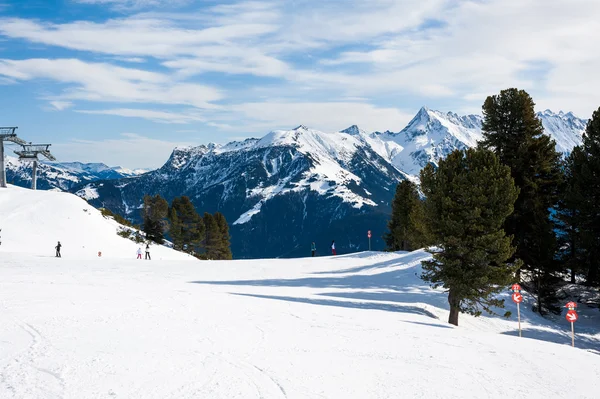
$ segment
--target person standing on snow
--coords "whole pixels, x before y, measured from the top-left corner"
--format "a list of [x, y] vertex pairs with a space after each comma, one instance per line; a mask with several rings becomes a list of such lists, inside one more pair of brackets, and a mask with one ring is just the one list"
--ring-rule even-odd
[[335, 242], [333, 239], [332, 242], [331, 247], [332, 251], [332, 255], [336, 255]]
[[314, 257], [316, 252], [316, 246], [315, 242], [312, 242], [311, 247], [311, 251], [312, 257]]
[[141, 247], [138, 247], [137, 254], [137, 259], [142, 259], [142, 252]]
[[145, 260], [151, 260], [150, 254], [150, 250], [149, 243], [147, 243], [145, 251]]
[[56, 257], [61, 257], [61, 255], [60, 251], [62, 246], [59, 240], [56, 247], [55, 246], [56, 252]]

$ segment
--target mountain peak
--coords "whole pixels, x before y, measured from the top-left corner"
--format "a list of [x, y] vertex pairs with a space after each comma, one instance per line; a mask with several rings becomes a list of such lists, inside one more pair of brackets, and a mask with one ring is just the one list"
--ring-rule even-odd
[[308, 130], [308, 127], [302, 124], [300, 124], [300, 125], [293, 129], [291, 129], [295, 131], [302, 130]]
[[351, 135], [358, 135], [361, 133], [361, 129], [356, 125], [353, 125], [339, 132], [344, 133]]

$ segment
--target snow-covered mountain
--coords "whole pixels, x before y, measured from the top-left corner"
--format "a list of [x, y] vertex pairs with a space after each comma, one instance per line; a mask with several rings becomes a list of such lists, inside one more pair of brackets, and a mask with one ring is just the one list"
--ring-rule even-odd
[[[116, 179], [131, 177], [135, 177], [147, 172], [147, 170], [137, 170], [133, 171], [119, 167], [110, 167], [102, 163], [60, 162], [46, 162], [42, 161], [38, 163], [37, 184], [38, 189], [48, 190], [51, 189], [65, 191], [69, 190], [76, 186], [97, 180]], [[19, 161], [17, 157], [6, 156], [7, 179], [9, 183], [24, 187], [30, 187], [31, 183], [32, 168], [31, 163]]]
[[[339, 132], [323, 132], [301, 125], [291, 130], [272, 131], [262, 138], [253, 138], [221, 145], [212, 144], [176, 149], [163, 167], [133, 179], [105, 181], [79, 185], [74, 191], [94, 204], [104, 206], [135, 220], [140, 218], [139, 210], [144, 194], [160, 194], [170, 201], [177, 196], [188, 195], [200, 212], [223, 212], [232, 227], [232, 246], [235, 257], [294, 256], [305, 254], [312, 241], [320, 241], [326, 247], [336, 238], [339, 251], [354, 251], [367, 248], [366, 230], [374, 231], [373, 249], [382, 249], [385, 229], [396, 184], [403, 179], [417, 180], [419, 171], [429, 163], [435, 164], [454, 150], [475, 146], [482, 137], [481, 129], [482, 117], [475, 115], [460, 116], [454, 113], [444, 113], [423, 107], [404, 129], [396, 133], [390, 131], [369, 133], [354, 125]], [[569, 114], [546, 111], [538, 114], [547, 132], [556, 140], [559, 151], [567, 152], [580, 143], [586, 121]]]
[[577, 117], [571, 112], [565, 113], [561, 111], [557, 114], [549, 110], [542, 112], [538, 112], [537, 115], [542, 121], [545, 132], [551, 136], [555, 140], [557, 150], [564, 153], [568, 153], [576, 146], [582, 144], [582, 136], [585, 130], [588, 121]]
[[362, 137], [344, 132], [323, 133], [300, 125], [292, 130], [271, 132], [261, 139], [250, 139], [225, 145], [211, 145], [175, 149], [166, 164], [161, 168], [134, 179], [103, 181], [77, 188], [78, 193], [95, 205], [102, 205], [133, 219], [139, 218], [139, 210], [144, 194], [160, 194], [170, 201], [177, 196], [188, 195], [200, 212], [222, 212], [233, 227], [231, 231], [233, 251], [239, 257], [276, 256], [297, 256], [307, 251], [311, 241], [319, 241], [321, 254], [327, 252], [325, 243], [335, 239], [339, 241], [338, 248], [348, 251], [367, 247], [366, 229], [377, 231], [373, 244], [382, 248], [381, 238], [397, 182], [407, 177], [374, 150]]
[[[462, 149], [475, 146], [483, 137], [482, 132], [482, 117], [478, 115], [460, 116], [452, 112], [444, 113], [423, 107], [404, 129], [397, 133], [388, 131], [383, 133], [376, 132], [369, 134], [355, 126], [349, 128], [353, 133], [362, 137], [383, 157], [390, 162], [399, 170], [416, 177], [421, 169], [429, 163], [435, 164], [456, 149]], [[581, 144], [587, 121], [575, 116], [570, 112], [565, 114], [561, 111], [557, 114], [548, 110], [536, 113], [542, 122], [546, 134], [550, 135], [556, 142], [556, 147], [559, 152], [568, 153], [577, 145]]]

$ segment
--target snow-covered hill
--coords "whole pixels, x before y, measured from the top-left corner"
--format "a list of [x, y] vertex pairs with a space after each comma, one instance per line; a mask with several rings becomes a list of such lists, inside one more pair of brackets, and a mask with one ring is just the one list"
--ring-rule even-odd
[[[502, 398], [516, 396], [527, 398], [596, 398], [600, 368], [598, 314], [581, 309], [575, 348], [570, 347], [569, 325], [562, 317], [555, 324], [529, 312], [529, 303], [522, 306], [523, 338], [518, 338], [514, 305], [508, 302], [513, 318], [460, 316], [459, 328], [445, 323], [448, 316], [446, 294], [432, 289], [418, 279], [420, 261], [429, 257], [424, 253], [360, 253], [347, 256], [276, 260], [183, 262], [172, 260], [143, 261], [90, 257], [84, 253], [68, 255], [71, 248], [65, 244], [65, 258], [58, 259], [25, 253], [0, 253], [0, 397], [4, 399], [43, 398], [213, 399], [400, 398]], [[52, 219], [41, 242], [53, 242], [57, 219]], [[97, 246], [111, 247], [113, 233], [96, 239]], [[21, 208], [19, 219], [27, 223], [30, 213]], [[27, 248], [29, 240], [19, 245]]]
[[[56, 190], [67, 191], [76, 186], [90, 182], [99, 180], [112, 179], [118, 179], [132, 177], [136, 177], [148, 171], [141, 169], [132, 170], [119, 167], [109, 167], [103, 163], [59, 162], [45, 162], [41, 161], [38, 166], [38, 171], [37, 188], [43, 190]], [[6, 158], [7, 178], [8, 182], [23, 187], [30, 187], [31, 183], [32, 167], [30, 162], [21, 162], [17, 157], [7, 156]]]
[[[85, 259], [96, 258], [101, 251], [103, 259], [134, 259], [139, 245], [116, 234], [120, 225], [112, 219], [107, 219], [96, 209], [77, 196], [69, 193], [39, 190], [35, 191], [10, 185], [7, 189], [0, 189], [0, 207], [2, 214], [0, 221], [0, 259], [4, 259], [10, 253], [23, 253], [29, 256], [48, 257], [54, 256], [54, 248], [59, 240], [62, 245], [62, 253], [65, 259]], [[165, 247], [152, 245], [152, 254], [158, 259], [184, 260], [192, 257]]]

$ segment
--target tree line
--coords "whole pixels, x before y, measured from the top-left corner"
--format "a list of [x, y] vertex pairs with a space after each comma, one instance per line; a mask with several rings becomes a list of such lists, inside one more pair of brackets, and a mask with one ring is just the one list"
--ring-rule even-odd
[[185, 196], [174, 198], [170, 206], [164, 198], [157, 194], [156, 196], [144, 196], [142, 213], [143, 221], [142, 229], [148, 239], [163, 245], [167, 236], [172, 241], [174, 249], [186, 252], [199, 258], [216, 260], [223, 259], [232, 259], [232, 253], [230, 247], [229, 227], [223, 214], [217, 212], [213, 214], [206, 213], [202, 216], [197, 212], [189, 197]]
[[423, 280], [447, 290], [450, 307], [449, 322], [458, 326], [459, 311], [478, 316], [483, 311], [494, 313], [504, 305], [495, 295], [514, 282], [519, 282], [537, 298], [534, 310], [541, 314], [560, 313], [557, 294], [561, 286], [568, 282], [581, 282], [590, 286], [600, 286], [600, 151], [600, 108], [593, 113], [583, 136], [583, 143], [565, 156], [556, 151], [554, 140], [545, 134], [541, 121], [535, 114], [533, 100], [526, 91], [512, 88], [487, 98], [483, 105], [483, 139], [476, 148], [455, 151], [437, 165], [428, 165], [420, 172], [419, 185], [406, 180], [397, 185], [388, 232], [384, 238], [389, 250], [411, 250], [426, 247], [433, 259], [423, 262]]

